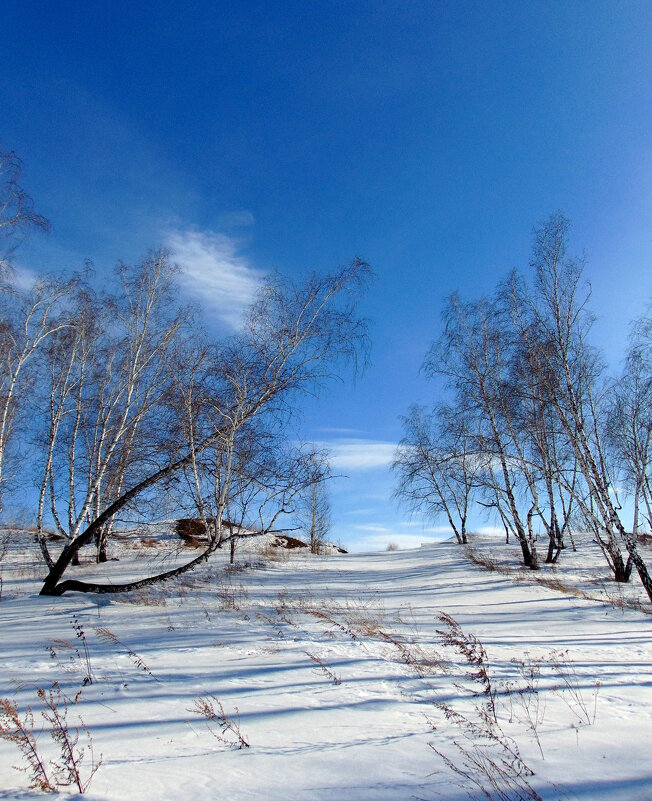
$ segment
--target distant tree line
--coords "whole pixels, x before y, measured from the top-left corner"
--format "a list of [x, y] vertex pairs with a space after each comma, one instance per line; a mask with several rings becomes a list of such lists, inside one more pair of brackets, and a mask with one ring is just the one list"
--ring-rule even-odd
[[[616, 581], [627, 582], [635, 569], [652, 601], [652, 581], [637, 536], [643, 527], [652, 528], [652, 309], [633, 323], [624, 368], [617, 380], [607, 377], [600, 352], [588, 340], [593, 320], [589, 307], [590, 289], [583, 277], [584, 261], [568, 253], [569, 222], [557, 213], [535, 232], [530, 277], [513, 272], [497, 286], [494, 295], [471, 301], [454, 294], [448, 299], [443, 314], [443, 334], [430, 348], [423, 363], [426, 376], [443, 381], [446, 397], [429, 408], [413, 406], [404, 419], [404, 435], [393, 463], [398, 478], [397, 495], [413, 510], [446, 519], [460, 543], [466, 543], [469, 513], [474, 503], [494, 513], [509, 537], [518, 541], [524, 564], [533, 569], [557, 561], [564, 548], [574, 546], [573, 530], [589, 530], [599, 545]], [[633, 513], [632, 523], [622, 507], [625, 496]]]
[[[327, 469], [323, 454], [313, 447], [299, 444], [289, 428], [300, 392], [313, 392], [343, 367], [364, 357], [367, 345], [366, 321], [358, 315], [357, 302], [371, 274], [368, 265], [359, 259], [329, 275], [314, 274], [297, 284], [275, 275], [264, 282], [238, 333], [220, 339], [204, 330], [192, 310], [179, 302], [178, 269], [165, 251], [153, 251], [137, 265], [119, 264], [108, 286], [97, 287], [90, 268], [72, 276], [23, 277], [14, 270], [11, 257], [22, 234], [33, 227], [48, 227], [20, 186], [20, 163], [13, 153], [0, 156], [0, 357], [0, 510], [9, 485], [34, 488], [37, 537], [48, 571], [41, 594], [58, 595], [68, 591], [123, 592], [177, 575], [202, 562], [250, 520], [261, 530], [269, 529], [282, 513], [309, 508], [315, 550], [328, 514], [321, 501]], [[200, 553], [179, 567], [124, 584], [66, 579], [65, 574], [84, 546], [94, 546], [97, 562], [105, 562], [111, 536], [119, 516], [160, 519], [169, 507], [195, 516], [204, 523], [208, 542]], [[54, 554], [45, 530], [52, 525], [64, 544]]]

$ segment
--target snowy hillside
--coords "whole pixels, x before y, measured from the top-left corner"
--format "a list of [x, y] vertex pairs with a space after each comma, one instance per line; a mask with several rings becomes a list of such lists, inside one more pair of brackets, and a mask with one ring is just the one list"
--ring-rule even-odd
[[[28, 705], [34, 709], [34, 732], [43, 725], [37, 688], [50, 689], [55, 681], [69, 699], [68, 730], [83, 719], [102, 762], [84, 797], [99, 801], [192, 799], [338, 801], [406, 801], [414, 799], [462, 799], [485, 788], [491, 797], [643, 801], [652, 798], [652, 619], [645, 609], [618, 607], [529, 583], [470, 562], [459, 547], [448, 542], [410, 551], [317, 557], [301, 552], [241, 551], [235, 569], [226, 570], [228, 555], [219, 553], [207, 566], [174, 582], [123, 596], [66, 595], [61, 598], [38, 598], [40, 567], [27, 534], [20, 534], [2, 563], [3, 593], [0, 602], [0, 696], [16, 700], [21, 718]], [[0, 799], [24, 799], [39, 795], [12, 765], [25, 765], [14, 742], [0, 741]], [[101, 569], [120, 578], [137, 573], [131, 562], [143, 550], [158, 563], [169, 563], [171, 553], [154, 538], [122, 540], [119, 559]], [[46, 760], [57, 755], [45, 731], [36, 742]], [[81, 766], [82, 777], [89, 775], [89, 753]], [[91, 566], [76, 569], [90, 576]]]

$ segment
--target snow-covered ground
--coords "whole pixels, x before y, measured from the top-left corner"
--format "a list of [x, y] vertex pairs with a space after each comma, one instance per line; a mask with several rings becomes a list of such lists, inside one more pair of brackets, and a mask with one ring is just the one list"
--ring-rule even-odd
[[[595, 584], [596, 601], [531, 583], [519, 570], [512, 576], [471, 563], [455, 543], [445, 542], [409, 551], [317, 557], [298, 551], [259, 555], [252, 544], [237, 555], [242, 568], [226, 571], [226, 553], [179, 580], [123, 596], [66, 595], [61, 598], [38, 598], [40, 565], [28, 534], [19, 534], [0, 566], [4, 589], [0, 603], [0, 696], [14, 698], [20, 710], [33, 706], [37, 731], [42, 723], [36, 688], [50, 688], [55, 680], [70, 699], [69, 726], [82, 717], [103, 760], [84, 798], [94, 799], [205, 799], [290, 801], [390, 801], [467, 798], [476, 781], [499, 799], [491, 784], [500, 772], [513, 789], [509, 798], [529, 798], [526, 783], [544, 799], [647, 801], [652, 797], [652, 622], [648, 610], [609, 605], [598, 573], [574, 571], [578, 555], [566, 553], [556, 573], [566, 583]], [[82, 566], [78, 574], [121, 577], [136, 574], [135, 557], [166, 566], [177, 557], [171, 536], [160, 544], [152, 531], [120, 541], [117, 560], [101, 568]], [[12, 769], [21, 759], [15, 744], [0, 740], [0, 799], [31, 798], [27, 776]], [[225, 732], [198, 712], [202, 700], [234, 726]], [[46, 731], [37, 739], [44, 756], [54, 756]]]

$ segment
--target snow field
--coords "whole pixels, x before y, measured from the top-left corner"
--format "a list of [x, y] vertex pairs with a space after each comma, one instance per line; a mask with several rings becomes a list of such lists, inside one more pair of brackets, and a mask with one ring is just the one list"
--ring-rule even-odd
[[[252, 550], [238, 556], [254, 566], [225, 574], [226, 555], [218, 554], [206, 567], [179, 580], [125, 596], [67, 595], [57, 599], [37, 597], [39, 569], [26, 564], [33, 551], [25, 544], [1, 565], [5, 587], [0, 605], [0, 694], [38, 710], [35, 688], [57, 681], [71, 698], [81, 686], [82, 695], [68, 717], [82, 716], [104, 761], [84, 797], [97, 800], [170, 799], [386, 801], [468, 798], [459, 776], [431, 747], [461, 764], [456, 742], [476, 753], [500, 754], [501, 745], [487, 751], [479, 732], [486, 696], [457, 649], [441, 641], [447, 626], [438, 617], [444, 611], [485, 646], [500, 730], [534, 774], [526, 780], [542, 798], [647, 801], [652, 797], [652, 670], [651, 618], [639, 609], [621, 608], [534, 585], [470, 563], [458, 546], [447, 542], [410, 551], [318, 557], [295, 553], [262, 563]], [[11, 769], [20, 759], [14, 744], [0, 741], [0, 799], [31, 798], [26, 776]], [[197, 713], [197, 700], [212, 696], [220, 701], [227, 716], [251, 746], [238, 749], [237, 737]], [[101, 568], [80, 566], [80, 575], [137, 575], [136, 548], [122, 542], [119, 560]], [[76, 619], [84, 631], [93, 682], [83, 686], [88, 665], [73, 626]], [[473, 724], [474, 729], [446, 716], [447, 707]], [[49, 740], [44, 732], [37, 742], [49, 756]], [[148, 553], [147, 558], [166, 561], [162, 553]], [[528, 693], [526, 674], [535, 669]]]

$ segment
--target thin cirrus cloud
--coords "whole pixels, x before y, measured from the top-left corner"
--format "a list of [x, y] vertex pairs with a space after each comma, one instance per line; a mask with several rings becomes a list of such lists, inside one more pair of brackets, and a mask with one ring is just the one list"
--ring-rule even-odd
[[253, 226], [255, 223], [255, 219], [252, 213], [247, 210], [243, 210], [239, 211], [234, 211], [223, 214], [218, 217], [218, 226], [221, 228], [239, 228]]
[[39, 277], [37, 273], [29, 268], [19, 265], [14, 265], [13, 270], [13, 275], [15, 286], [20, 290], [28, 292], [32, 290], [37, 282]]
[[350, 550], [360, 552], [385, 550], [390, 544], [402, 550], [416, 548], [448, 538], [452, 535], [452, 529], [445, 527], [424, 528], [421, 533], [413, 533], [409, 531], [403, 531], [400, 524], [389, 526], [372, 524], [353, 526], [356, 531], [360, 533]]
[[244, 257], [238, 253], [236, 240], [226, 235], [189, 229], [169, 231], [163, 240], [173, 259], [182, 267], [182, 286], [187, 293], [209, 307], [211, 313], [232, 329], [239, 329], [245, 313], [252, 302], [263, 279], [263, 273], [250, 266]]
[[357, 471], [389, 467], [393, 461], [397, 443], [362, 439], [340, 439], [323, 443], [329, 453], [329, 460], [332, 467], [339, 470], [348, 471]]

